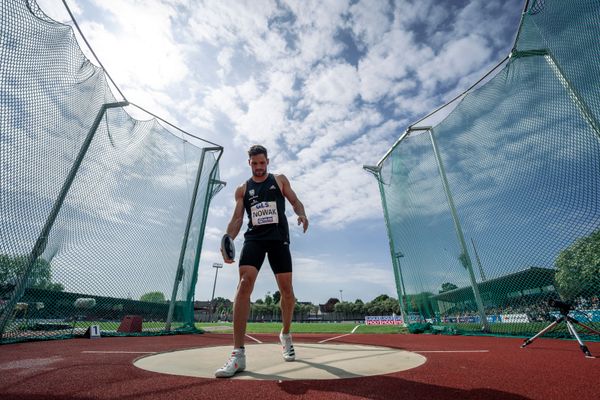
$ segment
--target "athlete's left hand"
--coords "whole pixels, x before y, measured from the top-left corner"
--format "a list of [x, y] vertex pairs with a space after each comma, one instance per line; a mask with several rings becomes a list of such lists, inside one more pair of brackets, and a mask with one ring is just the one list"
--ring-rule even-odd
[[298, 225], [303, 225], [303, 232], [305, 233], [307, 231], [309, 224], [308, 220], [306, 216], [298, 216]]

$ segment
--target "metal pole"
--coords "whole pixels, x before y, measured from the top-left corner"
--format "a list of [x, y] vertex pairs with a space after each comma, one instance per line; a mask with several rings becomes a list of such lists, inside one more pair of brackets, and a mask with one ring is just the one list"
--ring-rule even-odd
[[192, 219], [196, 201], [198, 188], [202, 172], [205, 156], [207, 150], [205, 147], [202, 151], [195, 182], [189, 209], [188, 216], [182, 242], [174, 283], [165, 327], [165, 331], [170, 331], [176, 300], [179, 285], [183, 277], [183, 262], [187, 245]]
[[215, 268], [215, 275], [214, 282], [211, 299], [210, 304], [211, 310], [210, 317], [210, 321], [212, 322], [214, 314], [214, 306], [213, 304], [216, 286], [217, 278], [218, 274], [218, 270], [223, 267], [223, 264], [219, 263], [213, 263], [213, 268]]
[[570, 99], [573, 101], [580, 112], [583, 118], [590, 126], [599, 140], [600, 138], [600, 124], [591, 111], [582, 97], [577, 91], [569, 80], [556, 61], [550, 51], [547, 51], [547, 54], [543, 56], [551, 69], [567, 92]]
[[541, 56], [545, 59], [550, 68], [566, 91], [568, 96], [572, 100], [584, 119], [589, 125], [599, 140], [600, 138], [600, 122], [597, 120], [585, 101], [575, 88], [557, 62], [549, 49], [534, 49], [536, 50], [519, 51], [513, 50], [510, 55], [513, 59], [519, 58]]
[[445, 171], [438, 149], [434, 134], [432, 127], [429, 131], [434, 154], [436, 158], [443, 187], [449, 204], [450, 210], [461, 249], [462, 254], [461, 261], [464, 261], [464, 266], [468, 271], [478, 310], [483, 326], [484, 331], [489, 331], [489, 325], [484, 311], [483, 304], [472, 267], [472, 263], [468, 251], [453, 199], [450, 190]]
[[27, 260], [27, 265], [17, 284], [16, 285], [10, 300], [4, 306], [4, 310], [0, 317], [0, 340], [14, 307], [25, 291], [26, 285], [34, 265], [38, 258], [45, 250], [50, 232], [56, 219], [83, 160], [90, 146], [98, 127], [104, 116], [107, 109], [127, 106], [128, 102], [119, 102], [103, 104], [100, 109], [95, 119], [69, 172], [56, 200]]
[[487, 280], [484, 272], [483, 267], [474, 242], [473, 238], [471, 238], [471, 240], [473, 247], [477, 263], [479, 268], [482, 281], [484, 281], [485, 282]]
[[400, 283], [400, 277], [401, 273], [397, 265], [398, 261], [395, 256], [395, 250], [393, 238], [390, 225], [389, 216], [387, 209], [387, 205], [380, 175], [381, 170], [381, 166], [376, 167], [368, 166], [363, 166], [363, 168], [374, 175], [377, 179], [381, 198], [382, 200], [382, 206], [384, 213], [384, 218], [391, 256], [394, 275], [401, 315], [403, 321], [403, 325], [406, 326], [407, 322], [403, 298], [405, 294]]
[[[219, 154], [210, 172], [206, 191], [203, 206], [202, 215], [200, 223], [200, 229], [196, 246], [196, 253], [193, 265], [191, 277], [189, 282], [188, 295], [186, 300], [191, 306], [191, 299], [194, 293], [195, 286], [197, 282], [199, 264], [204, 236], [208, 214], [208, 209], [213, 196], [216, 194], [225, 183], [214, 179], [216, 174], [218, 171], [217, 167], [223, 152], [223, 147], [218, 147], [216, 148], [207, 148], [207, 151], [218, 151]], [[219, 189], [214, 191], [212, 185], [219, 185]]]
[[405, 292], [406, 294], [406, 292], [403, 279], [403, 275], [401, 267], [400, 258], [404, 257], [404, 254], [401, 252], [397, 252], [395, 255], [397, 259], [397, 266], [399, 273], [400, 280], [403, 296], [402, 301], [401, 299], [402, 304], [405, 304], [406, 298]]

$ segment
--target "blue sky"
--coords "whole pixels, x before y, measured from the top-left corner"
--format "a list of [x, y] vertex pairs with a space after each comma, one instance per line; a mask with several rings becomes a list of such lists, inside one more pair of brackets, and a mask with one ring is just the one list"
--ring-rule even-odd
[[[196, 300], [210, 299], [214, 277], [213, 262], [221, 262], [218, 245], [233, 209], [233, 189], [249, 177], [246, 152], [250, 144], [262, 143], [270, 150], [271, 172], [286, 174], [305, 207], [312, 226], [305, 235], [292, 223], [292, 247], [296, 298], [321, 304], [333, 296], [350, 302], [358, 298], [368, 302], [381, 293], [397, 297], [381, 203], [375, 178], [362, 170], [362, 164], [376, 164], [409, 124], [466, 89], [508, 54], [513, 44], [523, 5], [523, 1], [307, 1], [67, 0], [93, 49], [128, 99], [193, 133], [224, 146], [220, 177], [229, 184], [213, 199], [202, 254]], [[237, 281], [237, 266], [227, 266], [220, 270], [215, 295], [232, 299]], [[267, 264], [258, 279], [252, 301], [276, 290], [276, 283]], [[68, 21], [61, 0], [38, 0], [43, 10], [57, 21]], [[148, 119], [146, 114], [127, 108], [135, 118]], [[239, 250], [242, 244], [241, 235], [235, 242]]]

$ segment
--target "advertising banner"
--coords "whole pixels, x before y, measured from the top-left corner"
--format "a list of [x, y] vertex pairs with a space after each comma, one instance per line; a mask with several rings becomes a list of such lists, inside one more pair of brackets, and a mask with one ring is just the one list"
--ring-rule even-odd
[[368, 325], [402, 325], [403, 323], [401, 316], [365, 316], [365, 324]]

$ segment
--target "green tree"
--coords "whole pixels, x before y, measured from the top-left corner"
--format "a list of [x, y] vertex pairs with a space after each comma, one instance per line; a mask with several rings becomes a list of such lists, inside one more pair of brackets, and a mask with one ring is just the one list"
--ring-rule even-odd
[[433, 293], [429, 292], [423, 292], [410, 296], [409, 300], [409, 304], [410, 310], [417, 312], [424, 318], [430, 318], [435, 316], [435, 311], [434, 306], [431, 300]]
[[275, 291], [273, 295], [273, 302], [276, 304], [280, 302], [281, 296], [280, 292], [279, 291]]
[[254, 320], [259, 320], [263, 319], [265, 315], [268, 315], [268, 306], [261, 300], [260, 304], [258, 301], [253, 304], [252, 303], [251, 310], [252, 316]]
[[[51, 280], [52, 276], [50, 263], [46, 259], [38, 258], [33, 265], [26, 286], [32, 288], [59, 291], [64, 291], [64, 286], [59, 283], [53, 283]], [[16, 284], [25, 271], [28, 261], [28, 256], [16, 256], [0, 255], [0, 284]]]
[[453, 290], [458, 288], [458, 286], [452, 283], [446, 282], [441, 285], [441, 290], [440, 288], [439, 293], [442, 293]]
[[391, 298], [391, 297], [381, 302], [383, 312], [386, 314], [397, 314], [400, 312], [399, 301], [394, 298]]
[[364, 304], [362, 300], [358, 299], [352, 304], [351, 308], [351, 312], [354, 314], [363, 314], [364, 312]]
[[232, 302], [228, 299], [221, 297], [217, 297], [213, 299], [213, 306], [215, 311], [220, 309], [221, 310], [219, 313], [223, 312], [230, 313], [232, 308]]
[[383, 313], [383, 309], [382, 302], [372, 301], [370, 302], [369, 302], [364, 305], [364, 309], [367, 314], [373, 316], [381, 315]]
[[335, 305], [340, 302], [340, 300], [336, 298], [329, 298], [327, 302], [324, 305], [323, 310], [326, 312], [334, 312], [335, 308]]
[[350, 303], [346, 302], [339, 302], [334, 305], [334, 311], [337, 313], [347, 313], [350, 311], [349, 308]]
[[265, 297], [265, 304], [269, 306], [272, 304], [273, 304], [273, 297], [268, 294]]
[[590, 235], [577, 240], [567, 248], [560, 252], [555, 262], [556, 272], [555, 279], [559, 293], [566, 299], [572, 300], [580, 296], [589, 296], [593, 294], [600, 294], [600, 229], [594, 232]]
[[382, 294], [376, 297], [376, 298], [371, 301], [373, 302], [380, 302], [388, 299], [389, 297], [389, 296], [385, 294]]
[[166, 300], [165, 296], [162, 292], [156, 291], [152, 291], [154, 292], [149, 292], [144, 294], [140, 297], [140, 301], [142, 301], [154, 303], [162, 303], [166, 302]]

